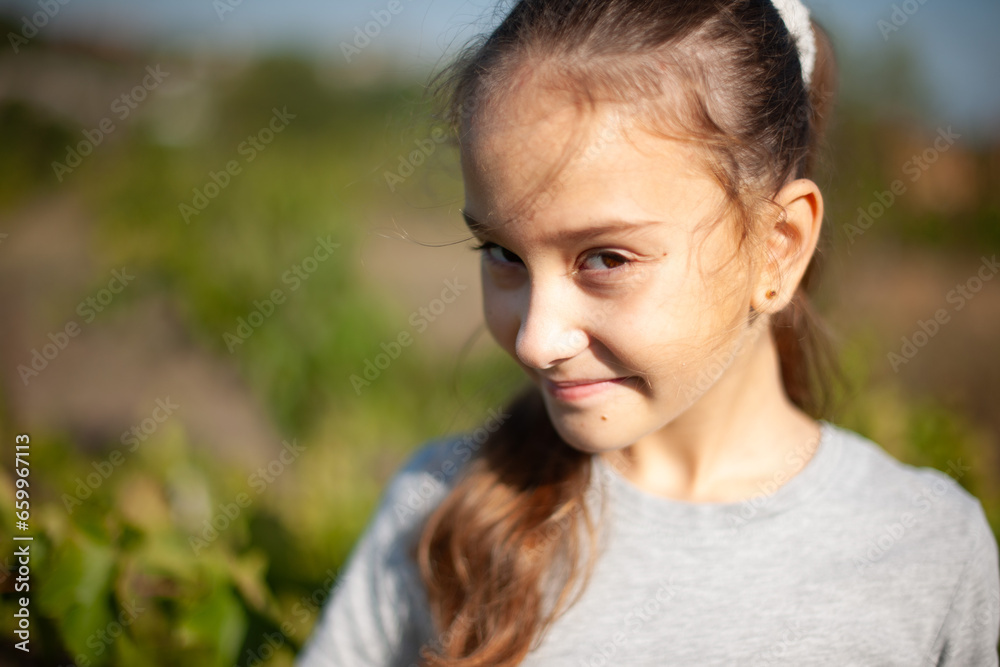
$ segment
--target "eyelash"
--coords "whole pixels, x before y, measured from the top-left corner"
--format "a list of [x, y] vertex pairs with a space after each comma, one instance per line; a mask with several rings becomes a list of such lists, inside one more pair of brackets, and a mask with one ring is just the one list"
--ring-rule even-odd
[[[619, 262], [618, 266], [608, 267], [597, 271], [612, 273], [610, 272], [620, 273], [633, 268], [634, 262], [620, 253], [609, 251], [599, 251], [590, 253], [585, 257], [588, 259], [595, 257], [610, 257]], [[487, 260], [497, 263], [513, 264], [515, 262], [501, 262], [490, 255], [488, 252], [494, 248], [503, 248], [497, 244], [489, 241], [485, 241], [472, 247], [472, 250], [485, 254]]]

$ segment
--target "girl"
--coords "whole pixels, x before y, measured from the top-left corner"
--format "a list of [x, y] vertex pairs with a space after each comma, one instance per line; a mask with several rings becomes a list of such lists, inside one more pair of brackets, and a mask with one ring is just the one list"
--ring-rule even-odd
[[905, 466], [856, 433], [819, 421], [827, 360], [806, 298], [823, 216], [822, 193], [808, 177], [833, 90], [834, 67], [827, 40], [797, 0], [521, 0], [490, 37], [464, 54], [443, 79], [466, 185], [465, 220], [480, 244], [485, 320], [493, 337], [533, 381], [531, 389], [466, 437], [427, 444], [394, 476], [301, 658], [302, 666], [693, 665], [996, 665], [1000, 594], [996, 544], [979, 503], [942, 472]]

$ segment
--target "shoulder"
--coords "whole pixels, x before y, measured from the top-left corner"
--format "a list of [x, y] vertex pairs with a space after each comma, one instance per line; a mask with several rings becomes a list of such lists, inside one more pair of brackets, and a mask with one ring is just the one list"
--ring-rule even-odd
[[997, 628], [1000, 623], [1000, 562], [997, 543], [980, 501], [959, 484], [973, 468], [959, 458], [948, 461], [944, 470], [912, 466], [898, 461], [875, 443], [847, 429], [834, 427], [832, 441], [841, 454], [838, 496], [850, 509], [837, 523], [850, 558], [853, 584], [892, 611], [904, 607], [919, 635], [933, 642], [926, 655], [935, 657], [948, 656], [958, 664], [996, 665]]
[[325, 611], [299, 661], [299, 665], [372, 665], [407, 664], [434, 631], [418, 566], [412, 557], [411, 549], [426, 517], [446, 494], [451, 483], [444, 471], [452, 471], [448, 461], [454, 457], [454, 437], [427, 442], [410, 454], [385, 485], [375, 512], [356, 544], [348, 561], [338, 578]]
[[458, 474], [471, 457], [471, 451], [463, 445], [464, 440], [461, 435], [433, 439], [421, 445], [406, 459], [387, 483], [380, 505], [379, 513], [390, 518], [397, 529], [409, 528], [421, 523], [446, 496], [453, 487]]
[[[848, 509], [853, 523], [872, 535], [874, 546], [900, 542], [907, 543], [908, 550], [934, 551], [945, 560], [957, 560], [959, 564], [981, 549], [995, 548], [995, 542], [980, 501], [959, 484], [972, 468], [959, 457], [949, 461], [945, 470], [915, 466], [901, 462], [876, 443], [847, 428], [830, 425], [831, 441], [839, 457], [839, 472], [833, 492]], [[883, 548], [875, 548], [876, 553], [883, 552]]]
[[961, 486], [960, 482], [972, 468], [960, 458], [949, 460], [944, 470], [907, 464], [895, 458], [877, 443], [849, 429], [830, 424], [831, 440], [840, 451], [841, 484], [857, 498], [877, 502], [882, 505], [903, 510], [911, 509], [922, 513], [938, 515], [942, 518], [956, 518], [976, 514], [982, 510], [979, 501]]

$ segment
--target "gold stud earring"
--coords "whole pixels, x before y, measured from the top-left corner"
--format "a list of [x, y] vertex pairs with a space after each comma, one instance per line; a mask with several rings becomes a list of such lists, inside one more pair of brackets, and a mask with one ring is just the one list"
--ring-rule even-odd
[[776, 291], [772, 289], [766, 292], [766, 298], [768, 299], [772, 299], [777, 295]]

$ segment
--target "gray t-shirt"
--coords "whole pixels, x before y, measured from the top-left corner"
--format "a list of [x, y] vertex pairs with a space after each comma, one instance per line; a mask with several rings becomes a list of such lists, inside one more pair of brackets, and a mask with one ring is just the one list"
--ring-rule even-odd
[[[550, 666], [655, 665], [711, 667], [716, 665], [859, 666], [996, 666], [1000, 610], [1000, 574], [996, 542], [978, 501], [953, 481], [969, 469], [960, 461], [952, 462], [948, 473], [904, 465], [854, 432], [821, 421], [820, 441], [801, 454], [800, 470], [788, 482], [776, 475], [774, 487], [742, 503], [691, 503], [654, 496], [639, 489], [601, 459], [593, 458], [596, 497], [607, 499], [602, 550], [584, 594], [552, 626], [522, 664], [526, 667]], [[421, 645], [440, 640], [430, 622], [426, 595], [406, 550], [427, 515], [446, 493], [471, 450], [456, 439], [433, 442], [421, 448], [391, 480], [371, 521], [354, 550], [298, 663], [299, 667], [415, 666]]]

